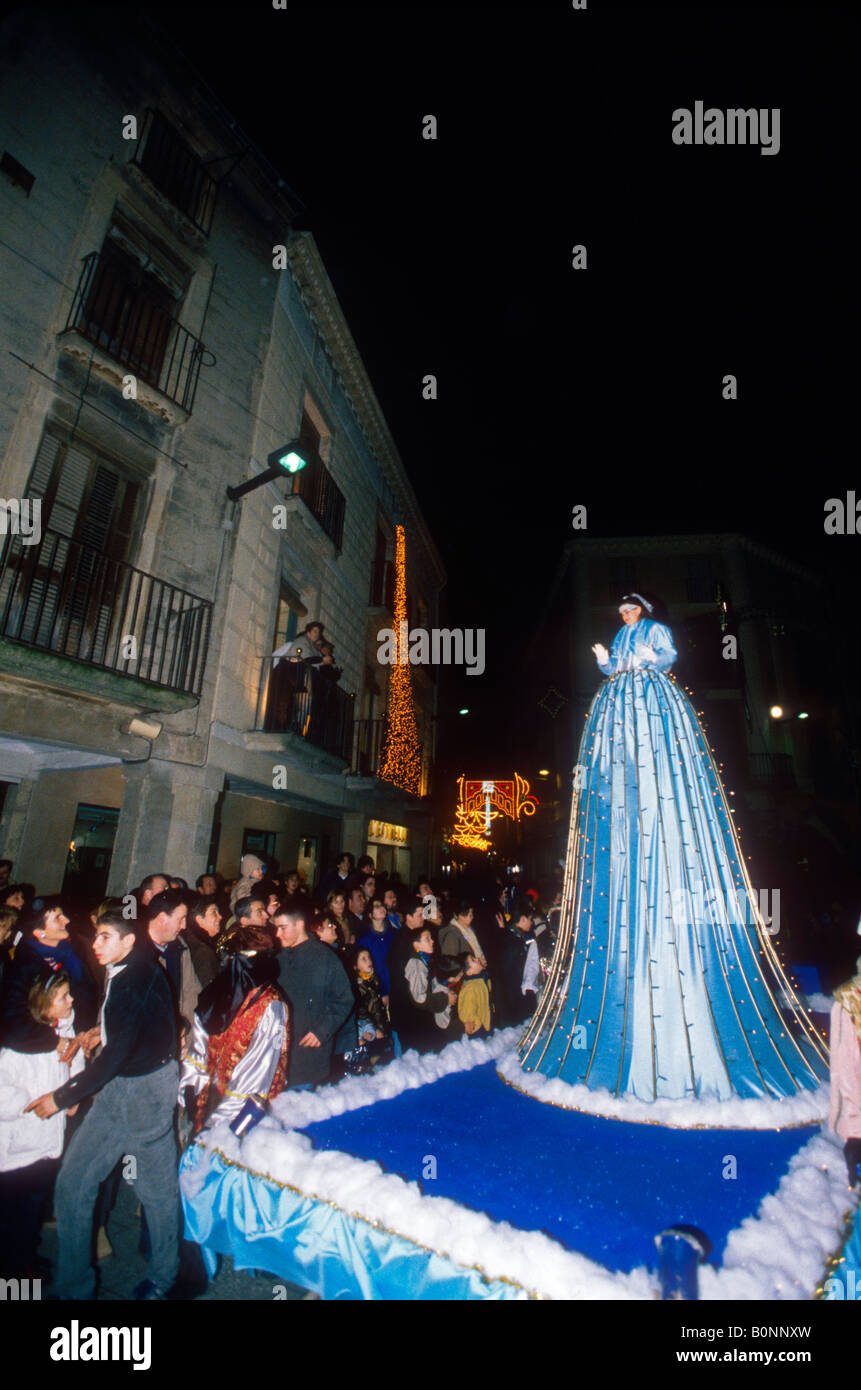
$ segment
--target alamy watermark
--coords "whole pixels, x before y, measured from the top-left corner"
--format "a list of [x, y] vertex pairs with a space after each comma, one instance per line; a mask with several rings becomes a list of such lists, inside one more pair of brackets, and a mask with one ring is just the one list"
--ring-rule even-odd
[[409, 628], [406, 621], [401, 621], [398, 633], [393, 629], [382, 629], [377, 632], [378, 649], [377, 656], [379, 663], [385, 665], [423, 664], [466, 665], [468, 675], [481, 675], [485, 669], [485, 629], [439, 629]]
[[42, 539], [41, 520], [42, 499], [8, 499], [0, 498], [0, 535], [10, 534], [19, 536], [24, 545], [38, 544]]
[[703, 101], [696, 100], [693, 109], [679, 108], [673, 111], [672, 141], [678, 145], [759, 145], [761, 155], [776, 155], [780, 149], [780, 108], [730, 108], [726, 110], [711, 107], [705, 108]]

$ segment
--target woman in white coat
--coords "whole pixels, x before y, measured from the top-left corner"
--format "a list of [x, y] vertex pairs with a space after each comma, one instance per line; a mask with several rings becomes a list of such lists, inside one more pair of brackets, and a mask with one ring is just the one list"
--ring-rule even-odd
[[12, 1032], [0, 1052], [0, 1274], [4, 1277], [41, 1277], [46, 1271], [36, 1262], [43, 1213], [50, 1197], [64, 1146], [66, 1118], [76, 1110], [58, 1111], [46, 1120], [24, 1110], [33, 1100], [58, 1088], [83, 1069], [85, 1057], [75, 1043], [74, 1005], [68, 975], [63, 971], [46, 970], [32, 982], [28, 999], [30, 1014], [45, 1031], [52, 1030], [57, 1040], [54, 1050], [37, 1052], [15, 1049], [18, 1041], [23, 1049], [26, 1043]]

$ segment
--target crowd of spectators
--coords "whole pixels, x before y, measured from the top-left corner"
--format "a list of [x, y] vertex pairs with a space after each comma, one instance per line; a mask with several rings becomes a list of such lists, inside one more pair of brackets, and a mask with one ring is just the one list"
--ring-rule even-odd
[[[194, 1296], [206, 1280], [197, 1248], [181, 1238], [177, 1151], [207, 1127], [226, 1120], [241, 1134], [281, 1091], [306, 1090], [385, 1065], [406, 1050], [435, 1051], [456, 1038], [485, 1038], [496, 1028], [522, 1023], [533, 1014], [553, 947], [559, 898], [540, 913], [535, 889], [516, 896], [502, 887], [475, 900], [453, 897], [424, 878], [412, 889], [375, 871], [373, 859], [343, 853], [314, 891], [295, 868], [280, 873], [253, 854], [243, 855], [235, 882], [206, 871], [193, 884], [167, 872], [151, 872], [128, 894], [67, 911], [62, 895], [38, 896], [33, 885], [13, 883], [8, 860], [0, 866], [0, 1277], [52, 1278], [57, 1298], [95, 1297], [97, 1262], [111, 1251], [105, 1224], [124, 1175], [132, 1182], [142, 1209], [141, 1249], [149, 1256], [149, 1276], [134, 1292], [139, 1299]], [[53, 1205], [58, 1231], [58, 1267], [51, 1271], [38, 1254], [41, 1228]]]

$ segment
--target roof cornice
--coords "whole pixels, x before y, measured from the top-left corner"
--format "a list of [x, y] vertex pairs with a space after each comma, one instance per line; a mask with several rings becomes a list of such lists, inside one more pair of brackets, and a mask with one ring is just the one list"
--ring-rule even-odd
[[565, 546], [570, 559], [585, 550], [594, 555], [642, 555], [695, 554], [718, 550], [725, 553], [735, 550], [742, 550], [809, 582], [822, 583], [821, 576], [764, 545], [740, 533], [708, 533], [692, 535], [670, 535], [646, 537], [603, 537], [599, 538], [579, 537], [569, 539]]
[[405, 520], [419, 536], [434, 569], [440, 588], [446, 583], [446, 572], [439, 552], [424, 519], [415, 493], [388, 426], [312, 233], [308, 231], [292, 231], [287, 242], [287, 255], [293, 277], [315, 324], [325, 341], [341, 380], [343, 390], [367, 441], [370, 450], [404, 508]]

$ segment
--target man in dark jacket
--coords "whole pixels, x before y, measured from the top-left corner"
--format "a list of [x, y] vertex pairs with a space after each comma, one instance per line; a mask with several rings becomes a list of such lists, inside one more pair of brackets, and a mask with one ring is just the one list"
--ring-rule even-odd
[[530, 897], [524, 897], [514, 904], [511, 921], [505, 929], [498, 956], [499, 1024], [504, 1027], [520, 1025], [535, 1013], [541, 980], [537, 942], [533, 928], [534, 908]]
[[405, 976], [406, 965], [414, 953], [412, 942], [415, 933], [429, 927], [430, 923], [425, 915], [425, 905], [421, 898], [414, 898], [404, 906], [404, 926], [396, 935], [388, 954], [386, 963], [390, 980], [390, 1013], [392, 1028], [399, 1034], [404, 1027], [408, 1028], [413, 1013], [409, 998], [409, 989]]
[[175, 1004], [170, 982], [146, 942], [136, 944], [135, 923], [114, 912], [100, 919], [93, 947], [97, 959], [106, 969], [105, 993], [97, 1029], [102, 1045], [100, 1054], [79, 1076], [26, 1107], [44, 1119], [95, 1094], [92, 1107], [69, 1145], [57, 1180], [55, 1198], [59, 1244], [56, 1291], [62, 1299], [92, 1299], [96, 1282], [90, 1260], [94, 1210], [100, 1185], [124, 1155], [133, 1162], [131, 1180], [145, 1211], [152, 1247], [150, 1275], [133, 1293], [137, 1299], [163, 1299], [176, 1278], [179, 1256], [180, 1213], [178, 1187], [178, 1159], [174, 1129], [179, 1073]]
[[354, 1007], [354, 998], [349, 980], [336, 954], [314, 936], [308, 937], [307, 918], [303, 910], [281, 909], [275, 911], [272, 921], [281, 950], [279, 958], [279, 983], [290, 1004], [292, 1030], [287, 1088], [310, 1088], [327, 1082], [331, 1069], [334, 1037]]
[[336, 867], [323, 876], [318, 891], [317, 895], [321, 902], [325, 903], [330, 892], [336, 891], [344, 893], [345, 901], [350, 891], [356, 884], [356, 877], [353, 870], [353, 855], [343, 850], [336, 862]]

